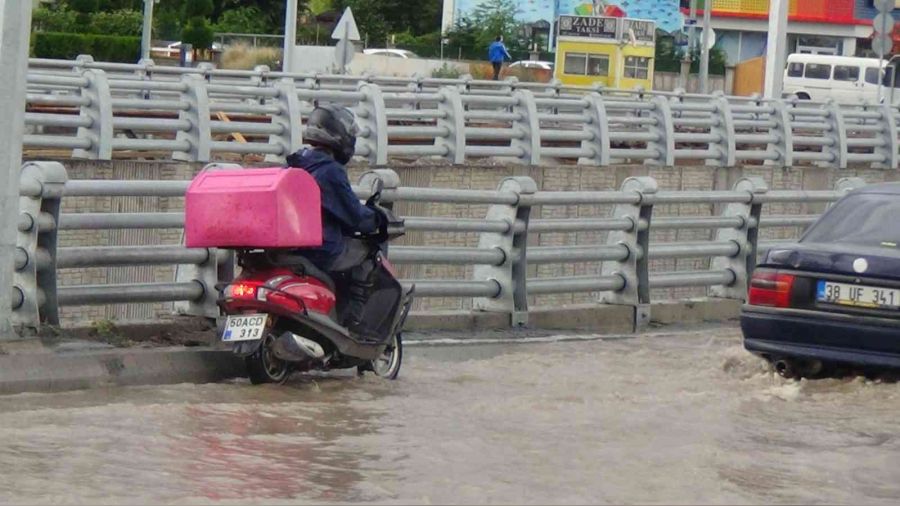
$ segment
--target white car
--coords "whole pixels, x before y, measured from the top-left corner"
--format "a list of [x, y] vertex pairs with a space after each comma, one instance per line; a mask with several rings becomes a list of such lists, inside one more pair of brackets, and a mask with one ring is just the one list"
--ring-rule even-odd
[[552, 71], [554, 63], [550, 62], [531, 60], [525, 61], [518, 61], [510, 64], [508, 68], [512, 69], [517, 68], [534, 69]]
[[409, 59], [418, 58], [418, 55], [410, 51], [401, 49], [366, 49], [362, 52], [367, 55], [378, 55], [396, 58]]

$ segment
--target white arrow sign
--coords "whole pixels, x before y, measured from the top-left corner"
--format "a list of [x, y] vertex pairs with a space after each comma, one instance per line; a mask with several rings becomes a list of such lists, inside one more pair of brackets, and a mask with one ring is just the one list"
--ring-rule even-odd
[[358, 28], [351, 10], [348, 6], [337, 24], [332, 34], [332, 39], [339, 40], [360, 41], [361, 39]]

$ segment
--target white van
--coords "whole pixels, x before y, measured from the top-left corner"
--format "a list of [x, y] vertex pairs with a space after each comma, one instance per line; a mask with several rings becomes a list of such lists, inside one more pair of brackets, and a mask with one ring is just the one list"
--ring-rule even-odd
[[812, 54], [790, 54], [787, 59], [787, 67], [785, 71], [783, 88], [785, 96], [796, 96], [801, 99], [819, 102], [832, 99], [840, 103], [857, 103], [864, 102], [875, 103], [878, 99], [878, 83], [880, 78], [883, 84], [882, 95], [886, 101], [893, 97], [893, 103], [900, 103], [900, 90], [892, 90], [891, 85], [894, 81], [893, 71], [894, 67], [876, 58], [865, 58]]

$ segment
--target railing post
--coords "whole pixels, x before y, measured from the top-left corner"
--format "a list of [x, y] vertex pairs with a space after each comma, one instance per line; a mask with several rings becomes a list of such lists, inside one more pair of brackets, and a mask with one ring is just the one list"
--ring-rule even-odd
[[491, 205], [488, 210], [485, 220], [496, 221], [506, 221], [509, 225], [506, 233], [482, 233], [479, 238], [478, 248], [494, 248], [503, 252], [505, 259], [501, 265], [476, 265], [472, 273], [475, 279], [492, 280], [500, 286], [500, 294], [495, 298], [476, 298], [473, 303], [474, 309], [491, 312], [502, 312], [510, 314], [510, 326], [525, 326], [528, 320], [527, 279], [527, 231], [531, 208], [531, 197], [537, 190], [537, 186], [533, 179], [526, 177], [513, 177], [505, 179], [499, 184], [498, 192], [514, 192], [519, 198], [514, 205]]
[[522, 163], [538, 166], [541, 162], [541, 148], [540, 123], [535, 99], [533, 93], [528, 90], [520, 89], [512, 92], [512, 97], [516, 98], [518, 103], [513, 108], [513, 112], [521, 115], [521, 120], [515, 123], [516, 127], [522, 132], [522, 138], [514, 138], [511, 142], [511, 146], [520, 148], [523, 153], [521, 159]]
[[606, 304], [634, 306], [634, 321], [635, 329], [645, 327], [650, 322], [649, 251], [650, 226], [655, 195], [658, 189], [657, 181], [651, 177], [630, 177], [623, 182], [620, 191], [624, 193], [636, 193], [639, 198], [635, 204], [619, 204], [615, 206], [612, 217], [629, 219], [633, 224], [629, 230], [609, 232], [606, 244], [624, 246], [628, 251], [628, 256], [620, 262], [602, 262], [601, 269], [601, 276], [620, 276], [624, 281], [625, 286], [621, 291], [604, 293], [600, 298], [600, 302]]
[[736, 164], [736, 153], [735, 130], [734, 119], [730, 103], [722, 92], [718, 91], [713, 94], [713, 100], [717, 108], [718, 124], [711, 128], [711, 133], [719, 135], [719, 142], [715, 145], [720, 154], [719, 158], [714, 162], [717, 167], [734, 167]]
[[824, 107], [829, 113], [826, 119], [831, 128], [829, 132], [826, 133], [826, 137], [830, 137], [834, 143], [830, 146], [823, 146], [823, 150], [829, 152], [832, 156], [834, 160], [828, 164], [832, 167], [840, 169], [846, 169], [848, 165], [847, 131], [844, 117], [839, 104], [833, 100], [829, 99]]
[[721, 217], [738, 217], [742, 226], [735, 228], [720, 228], [715, 231], [715, 242], [733, 241], [739, 248], [737, 255], [730, 257], [715, 256], [710, 262], [710, 269], [715, 271], [732, 270], [735, 280], [731, 286], [710, 286], [710, 295], [714, 297], [742, 300], [746, 298], [749, 280], [757, 261], [758, 235], [762, 204], [756, 196], [767, 193], [768, 187], [763, 179], [756, 177], [745, 177], [736, 182], [733, 188], [735, 192], [745, 192], [749, 195], [747, 202], [734, 202], [727, 204], [722, 212]]
[[280, 126], [282, 130], [281, 134], [272, 134], [269, 138], [269, 144], [279, 144], [282, 148], [282, 155], [266, 155], [266, 162], [283, 162], [287, 156], [302, 147], [301, 113], [302, 109], [301, 104], [293, 79], [286, 78], [279, 80], [274, 86], [280, 93], [274, 101], [279, 107], [280, 113], [272, 117], [272, 124]]
[[183, 161], [193, 162], [210, 160], [212, 139], [209, 101], [205, 78], [195, 74], [186, 74], [182, 76], [182, 80], [187, 86], [185, 91], [182, 95], [182, 100], [186, 102], [189, 107], [179, 112], [179, 119], [188, 121], [191, 126], [188, 130], [177, 131], [176, 140], [188, 142], [189, 146], [187, 151], [177, 151], [172, 154], [173, 159]]
[[883, 129], [881, 136], [884, 141], [884, 145], [880, 147], [875, 147], [875, 152], [883, 154], [885, 161], [880, 168], [884, 168], [895, 169], [900, 168], [900, 142], [898, 138], [897, 115], [897, 110], [895, 106], [889, 104], [885, 104], [879, 107], [882, 115], [881, 122]]
[[441, 114], [437, 121], [437, 127], [447, 128], [448, 137], [435, 137], [435, 146], [444, 146], [447, 150], [446, 158], [454, 164], [464, 164], [466, 157], [466, 132], [465, 111], [459, 90], [453, 87], [448, 86], [443, 88], [438, 92], [442, 99], [438, 104], [438, 109]]
[[106, 74], [101, 70], [85, 70], [80, 74], [88, 80], [87, 86], [81, 89], [81, 96], [88, 99], [90, 103], [81, 107], [80, 112], [80, 117], [90, 119], [90, 126], [77, 128], [77, 137], [90, 139], [91, 147], [87, 149], [74, 149], [72, 156], [76, 158], [108, 160], [112, 159], [113, 123], [113, 114], [111, 94]]
[[[867, 186], [868, 184], [862, 177], [845, 177], [837, 180], [835, 183], [834, 189], [838, 194], [840, 198], [854, 190]], [[837, 202], [833, 202], [828, 204], [825, 208], [829, 208]]]
[[778, 155], [778, 159], [776, 163], [781, 167], [789, 167], [793, 166], [793, 135], [791, 123], [791, 117], [786, 104], [782, 99], [776, 99], [770, 102], [773, 109], [771, 118], [777, 126], [769, 132], [776, 136], [776, 141], [768, 144], [767, 149], [772, 151]]
[[[153, 81], [153, 68], [155, 64], [154, 60], [150, 58], [142, 58], [137, 64], [141, 67], [135, 72], [143, 81]], [[140, 94], [141, 98], [148, 100], [152, 98], [152, 94], [150, 90], [143, 90]]]
[[28, 162], [23, 165], [21, 171], [21, 196], [19, 200], [20, 209], [14, 278], [14, 287], [21, 295], [21, 303], [13, 307], [12, 322], [15, 327], [36, 330], [42, 324], [59, 325], [56, 266], [58, 237], [57, 233], [61, 202], [67, 177], [66, 169], [59, 162]]
[[584, 128], [593, 135], [590, 140], [583, 140], [581, 144], [582, 149], [589, 149], [595, 154], [591, 157], [580, 157], [577, 163], [581, 165], [592, 165], [604, 167], [610, 165], [610, 158], [609, 121], [604, 101], [601, 95], [597, 93], [591, 93], [585, 96], [586, 105], [585, 113], [589, 121], [585, 121]]
[[389, 197], [389, 193], [399, 188], [401, 183], [399, 175], [393, 169], [374, 169], [365, 172], [361, 175], [358, 183], [360, 187], [368, 192], [367, 197], [371, 194], [376, 180], [380, 180], [383, 184], [383, 189], [384, 193], [382, 202], [380, 204], [383, 208], [393, 211], [394, 203]]
[[670, 105], [667, 99], [661, 96], [655, 96], [651, 101], [655, 106], [650, 116], [657, 120], [657, 125], [651, 129], [658, 134], [658, 141], [648, 143], [648, 148], [656, 150], [658, 154], [656, 159], [649, 159], [646, 163], [664, 166], [673, 166], [675, 163], [674, 154], [675, 150], [674, 135], [674, 126], [672, 112]]
[[363, 93], [364, 99], [359, 102], [356, 113], [363, 133], [358, 137], [358, 142], [368, 147], [368, 155], [369, 163], [375, 165], [386, 165], [388, 158], [388, 138], [386, 108], [382, 93], [379, 87], [373, 84], [361, 83], [358, 90]]

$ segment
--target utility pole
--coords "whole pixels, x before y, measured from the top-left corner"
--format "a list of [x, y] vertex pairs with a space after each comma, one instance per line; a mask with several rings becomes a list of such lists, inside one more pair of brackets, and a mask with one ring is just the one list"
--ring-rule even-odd
[[709, 67], [710, 49], [713, 44], [711, 24], [712, 0], [704, 0], [703, 27], [701, 46], [700, 77], [701, 93], [705, 94], [709, 94]]
[[4, 118], [7, 126], [0, 136], [0, 339], [12, 339], [14, 335], [11, 323], [11, 316], [14, 258], [18, 231], [17, 224], [19, 213], [19, 183], [24, 125], [26, 79], [31, 21], [32, 2], [19, 0], [0, 0], [0, 69], [0, 89], [5, 90], [0, 96], [0, 117]]
[[689, 7], [688, 30], [687, 28], [688, 42], [687, 47], [681, 63], [681, 86], [686, 90], [688, 89], [692, 59], [692, 52], [695, 46], [696, 32], [696, 18], [697, 0], [690, 0]]
[[769, 21], [765, 75], [764, 82], [764, 98], [780, 98], [783, 90], [783, 76], [786, 62], [787, 40], [788, 0], [770, 0], [769, 9]]
[[283, 57], [282, 70], [285, 72], [291, 72], [294, 64], [293, 60], [296, 42], [298, 0], [287, 0], [285, 18], [285, 32], [283, 52]]
[[143, 26], [142, 30], [141, 49], [141, 59], [150, 59], [151, 46], [153, 13], [154, 3], [158, 0], [144, 0]]

